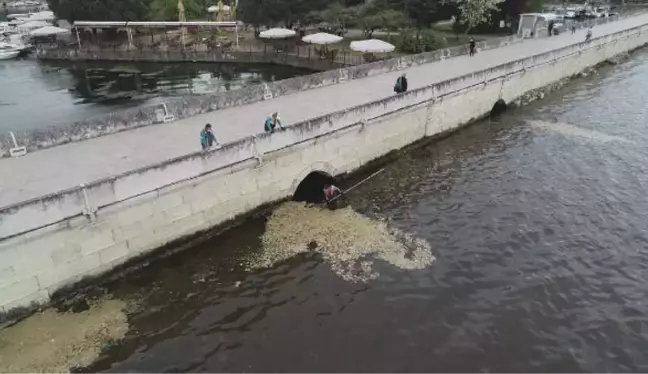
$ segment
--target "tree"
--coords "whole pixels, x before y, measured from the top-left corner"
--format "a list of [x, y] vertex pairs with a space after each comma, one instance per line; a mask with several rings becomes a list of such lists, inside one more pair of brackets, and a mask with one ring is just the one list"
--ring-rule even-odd
[[406, 27], [410, 21], [405, 15], [404, 13], [396, 10], [386, 10], [379, 13], [378, 15], [381, 19], [382, 29], [386, 30], [389, 32], [393, 32], [397, 31], [402, 28]]
[[314, 11], [319, 11], [325, 9], [330, 2], [329, 0], [279, 0], [283, 4], [285, 9], [287, 9], [287, 13], [283, 14], [282, 19], [288, 28], [292, 28], [293, 24], [297, 22], [304, 22], [308, 14]]
[[113, 0], [48, 0], [49, 7], [55, 14], [59, 18], [72, 22], [80, 20], [97, 21], [124, 21], [145, 20], [148, 12], [147, 5], [141, 0], [121, 0], [117, 1]]
[[261, 25], [272, 26], [282, 21], [287, 10], [287, 2], [284, 0], [239, 0], [237, 11], [239, 15], [244, 22], [253, 26], [257, 35]]
[[407, 25], [408, 21], [409, 21], [402, 12], [391, 9], [382, 10], [369, 9], [360, 12], [359, 17], [360, 24], [366, 37], [370, 38], [376, 30], [396, 31], [401, 28]]
[[[153, 20], [164, 21], [179, 21], [178, 0], [152, 0], [149, 7], [149, 18]], [[185, 16], [187, 20], [197, 19], [203, 16], [206, 11], [206, 7], [204, 1], [194, 0], [183, 0], [183, 3], [185, 11]]]
[[459, 9], [461, 13], [461, 21], [467, 26], [466, 33], [480, 25], [490, 22], [491, 14], [498, 9], [498, 4], [502, 2], [502, 0], [460, 0], [459, 5]]
[[323, 10], [329, 4], [328, 0], [239, 0], [238, 11], [243, 21], [254, 26], [258, 30], [259, 25], [273, 26], [278, 24], [290, 28], [297, 22], [303, 22], [314, 12]]
[[402, 12], [405, 16], [411, 20], [416, 28], [420, 30], [428, 27], [433, 23], [444, 19], [439, 11], [441, 4], [439, 0], [373, 0], [373, 6], [380, 7], [384, 9], [391, 9]]
[[306, 23], [315, 24], [324, 22], [329, 24], [330, 29], [325, 31], [333, 33], [344, 34], [348, 28], [356, 25], [359, 17], [359, 7], [345, 7], [337, 3], [335, 3], [324, 10], [311, 12], [305, 17]]

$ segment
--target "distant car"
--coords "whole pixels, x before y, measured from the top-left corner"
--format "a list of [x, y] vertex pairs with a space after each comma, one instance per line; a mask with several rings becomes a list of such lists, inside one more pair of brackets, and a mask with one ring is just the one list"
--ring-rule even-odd
[[571, 19], [576, 18], [576, 12], [574, 11], [567, 11], [564, 16], [566, 18], [567, 18]]

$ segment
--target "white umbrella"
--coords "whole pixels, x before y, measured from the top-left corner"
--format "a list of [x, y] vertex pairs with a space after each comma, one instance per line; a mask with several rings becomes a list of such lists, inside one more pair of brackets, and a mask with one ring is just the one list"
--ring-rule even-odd
[[69, 33], [69, 30], [52, 26], [44, 26], [46, 27], [39, 28], [30, 32], [29, 35], [34, 36], [46, 36], [60, 34]]
[[31, 20], [17, 26], [16, 28], [23, 30], [31, 30], [40, 28], [50, 25], [46, 22], [41, 20]]
[[296, 35], [296, 32], [293, 30], [282, 28], [274, 28], [267, 30], [260, 33], [259, 35], [261, 38], [272, 39], [283, 39], [292, 37]]
[[53, 12], [51, 11], [41, 11], [43, 12], [39, 12], [31, 14], [28, 19], [29, 21], [34, 20], [54, 20], [55, 16]]
[[371, 39], [369, 40], [355, 41], [350, 43], [350, 48], [354, 51], [364, 52], [369, 53], [382, 53], [391, 52], [395, 50], [395, 46], [393, 45], [378, 39]]
[[343, 38], [339, 36], [327, 33], [320, 32], [322, 33], [317, 33], [308, 35], [303, 37], [302, 41], [313, 44], [334, 44], [340, 42]]
[[[216, 5], [213, 5], [209, 7], [208, 6], [207, 11], [210, 13], [214, 13], [218, 11], [219, 9], [220, 8]], [[223, 5], [223, 11], [225, 12], [229, 12], [230, 10], [230, 6], [226, 5]]]

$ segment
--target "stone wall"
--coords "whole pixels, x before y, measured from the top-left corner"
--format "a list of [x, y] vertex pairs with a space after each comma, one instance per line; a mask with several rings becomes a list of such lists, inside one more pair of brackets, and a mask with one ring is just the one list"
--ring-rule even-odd
[[[235, 106], [248, 104], [313, 88], [331, 85], [354, 79], [358, 79], [391, 71], [400, 70], [413, 66], [453, 57], [467, 53], [467, 46], [460, 46], [441, 50], [339, 69], [258, 85], [246, 87], [242, 89], [219, 94], [181, 97], [166, 102], [168, 111], [177, 119], [187, 118], [195, 115]], [[30, 152], [70, 142], [88, 139], [138, 127], [162, 123], [157, 113], [161, 109], [160, 105], [139, 108], [119, 111], [66, 125], [55, 125], [29, 132], [14, 131], [21, 145], [25, 145]], [[484, 49], [495, 48], [520, 41], [515, 37], [506, 37], [479, 43], [479, 48]], [[13, 146], [9, 134], [0, 134], [0, 156], [8, 156], [8, 150]]]
[[314, 169], [336, 175], [351, 172], [368, 162], [425, 137], [455, 130], [461, 126], [488, 113], [497, 100], [513, 101], [525, 93], [573, 75], [612, 57], [648, 43], [648, 25], [551, 52], [519, 60], [367, 104], [351, 108], [297, 124], [275, 134], [243, 139], [207, 153], [198, 152], [159, 164], [90, 184], [83, 190], [71, 190], [16, 205], [0, 212], [0, 307], [5, 313], [15, 308], [46, 301], [54, 291], [88, 276], [99, 274], [175, 240], [223, 223], [262, 205], [291, 196], [300, 181]]
[[235, 51], [215, 50], [211, 51], [173, 50], [166, 51], [158, 50], [127, 50], [119, 49], [85, 50], [54, 48], [56, 49], [47, 49], [37, 50], [37, 57], [41, 60], [93, 61], [123, 61], [146, 62], [205, 62], [228, 63], [262, 63], [283, 65], [319, 71], [338, 69], [348, 65], [343, 58], [338, 61], [316, 58], [290, 53], [279, 53], [272, 51]]

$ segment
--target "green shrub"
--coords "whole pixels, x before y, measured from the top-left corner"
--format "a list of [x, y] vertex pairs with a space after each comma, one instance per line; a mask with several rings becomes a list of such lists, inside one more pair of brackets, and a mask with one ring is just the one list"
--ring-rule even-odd
[[397, 46], [400, 51], [406, 53], [419, 53], [431, 51], [438, 49], [444, 48], [447, 46], [447, 42], [443, 36], [440, 36], [436, 31], [429, 29], [424, 30], [420, 30], [417, 38], [417, 34], [416, 30], [405, 30], [401, 32], [397, 42]]

